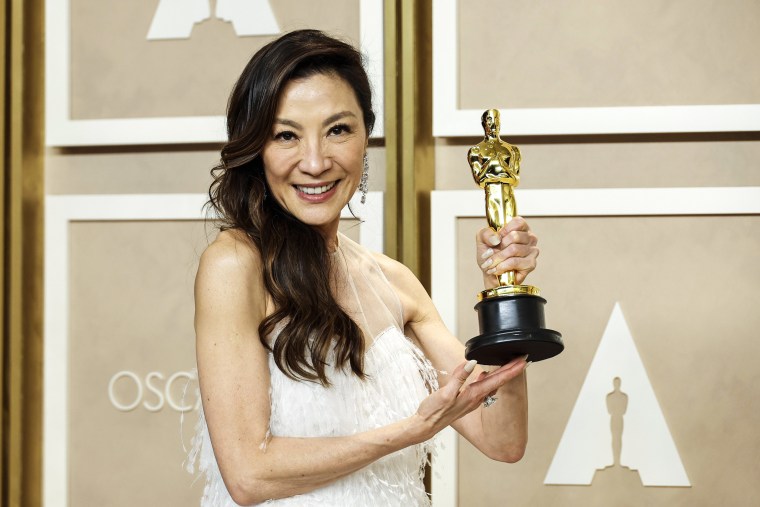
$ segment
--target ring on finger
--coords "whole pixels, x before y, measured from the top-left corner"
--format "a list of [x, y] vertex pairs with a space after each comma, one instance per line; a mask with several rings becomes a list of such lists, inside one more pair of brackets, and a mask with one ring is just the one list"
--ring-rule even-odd
[[484, 398], [483, 405], [486, 409], [492, 405], [496, 402], [497, 398], [491, 395], [489, 395]]

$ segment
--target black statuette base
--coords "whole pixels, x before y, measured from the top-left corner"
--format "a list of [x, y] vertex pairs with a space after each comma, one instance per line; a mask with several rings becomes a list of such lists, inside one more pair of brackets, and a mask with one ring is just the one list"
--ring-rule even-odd
[[545, 328], [544, 307], [546, 300], [539, 296], [519, 294], [484, 299], [475, 306], [479, 321], [480, 335], [469, 340], [466, 344], [466, 352], [465, 356], [468, 360], [475, 359], [481, 365], [502, 365], [519, 356], [528, 354], [528, 361], [536, 362], [558, 355], [564, 348], [560, 333]]

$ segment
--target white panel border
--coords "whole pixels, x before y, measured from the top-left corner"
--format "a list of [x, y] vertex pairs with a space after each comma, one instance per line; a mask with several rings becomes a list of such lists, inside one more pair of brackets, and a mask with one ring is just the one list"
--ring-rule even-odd
[[[521, 214], [526, 217], [639, 216], [708, 215], [760, 215], [760, 187], [712, 187], [708, 188], [655, 188], [609, 189], [516, 190], [516, 197], [520, 205]], [[431, 251], [436, 253], [431, 258], [432, 299], [447, 327], [455, 333], [457, 329], [457, 283], [456, 235], [457, 219], [485, 217], [485, 209], [482, 190], [462, 191], [433, 191], [431, 195]], [[432, 491], [433, 507], [458, 507], [458, 441], [456, 431], [449, 427], [440, 433], [442, 447], [433, 458]]]
[[[45, 236], [44, 337], [43, 422], [43, 506], [48, 507], [65, 507], [69, 505], [68, 488], [68, 360], [69, 328], [69, 224], [79, 221], [120, 221], [137, 220], [154, 221], [177, 220], [202, 220], [206, 218], [203, 207], [208, 197], [204, 194], [150, 194], [126, 195], [81, 195], [47, 196], [45, 203]], [[368, 192], [365, 206], [352, 201], [352, 207], [360, 218], [360, 243], [372, 251], [383, 252], [383, 192]], [[342, 212], [341, 218], [354, 218], [347, 206]]]
[[[70, 0], [46, 0], [46, 91], [46, 143], [50, 146], [80, 146], [224, 142], [226, 138], [225, 116], [201, 116], [72, 120], [70, 114]], [[368, 74], [372, 85], [375, 111], [377, 118], [372, 138], [381, 138], [384, 134], [384, 78], [383, 67], [384, 57], [383, 0], [358, 0], [360, 4], [360, 49], [368, 59]]]
[[[509, 109], [502, 112], [505, 117], [502, 132], [511, 135], [548, 135], [701, 132], [760, 131], [760, 104], [737, 104], [733, 105], [698, 105], [676, 106], [553, 108], [537, 108]], [[433, 136], [481, 136], [480, 116], [489, 106], [478, 109], [459, 109], [458, 42], [458, 0], [434, 0], [433, 9]]]

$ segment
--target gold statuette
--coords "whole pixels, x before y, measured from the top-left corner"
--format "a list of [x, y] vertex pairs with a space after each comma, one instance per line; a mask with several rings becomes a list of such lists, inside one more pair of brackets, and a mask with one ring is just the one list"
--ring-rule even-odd
[[[465, 355], [466, 359], [476, 359], [480, 364], [501, 365], [518, 356], [528, 355], [528, 361], [540, 361], [560, 354], [564, 347], [560, 332], [545, 328], [544, 309], [547, 300], [540, 297], [538, 288], [528, 285], [516, 285], [514, 272], [508, 272], [499, 276], [499, 286], [479, 292], [476, 308], [481, 334], [467, 341]], [[469, 149], [467, 157], [473, 177], [478, 185], [485, 190], [486, 218], [490, 227], [497, 232], [518, 214], [513, 190], [519, 184], [521, 155], [518, 148], [500, 139], [500, 115], [498, 110], [490, 109], [482, 114], [484, 140]]]
[[[518, 186], [520, 181], [520, 165], [521, 157], [519, 148], [500, 139], [500, 112], [495, 109], [489, 109], [483, 113], [481, 120], [484, 131], [484, 140], [469, 149], [467, 156], [474, 180], [485, 192], [486, 216], [489, 225], [496, 233], [517, 215], [517, 207], [514, 195], [514, 188]], [[479, 298], [493, 297], [498, 295], [523, 294], [540, 295], [539, 288], [528, 285], [515, 285], [515, 272], [510, 271], [498, 276], [500, 286], [480, 292]]]

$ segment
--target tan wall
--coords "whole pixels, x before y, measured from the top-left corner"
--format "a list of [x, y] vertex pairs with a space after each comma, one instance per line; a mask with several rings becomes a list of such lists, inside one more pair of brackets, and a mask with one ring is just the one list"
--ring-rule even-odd
[[[760, 317], [755, 310], [760, 274], [755, 257], [760, 248], [760, 216], [685, 217], [637, 217], [535, 218], [530, 221], [542, 244], [539, 270], [528, 278], [546, 298], [547, 327], [561, 331], [566, 348], [560, 356], [531, 366], [529, 373], [530, 414], [529, 443], [524, 460], [514, 465], [491, 462], [461, 438], [459, 445], [459, 506], [502, 505], [506, 494], [512, 506], [663, 505], [745, 505], [760, 492], [754, 477], [757, 458], [760, 411], [754, 386], [760, 379], [755, 360], [760, 350], [757, 338]], [[591, 486], [545, 486], [543, 482], [615, 303], [619, 302], [689, 478], [692, 488], [643, 487], [637, 473], [617, 467], [597, 472]], [[458, 220], [458, 334], [464, 341], [479, 334], [473, 305], [479, 289], [471, 238], [482, 225], [479, 219]]]
[[509, 1], [459, 0], [460, 104], [461, 108], [479, 108], [484, 102], [494, 107], [555, 107], [634, 106], [757, 103], [760, 99], [760, 67], [755, 52], [760, 23], [760, 4], [751, 0], [695, 0], [687, 3], [664, 0], [610, 0], [602, 2], [591, 0], [517, 2]]
[[[227, 97], [240, 71], [253, 53], [275, 37], [269, 36], [236, 37], [231, 24], [214, 17], [195, 26], [189, 40], [147, 41], [146, 36], [158, 1], [134, 2], [71, 0], [71, 75], [71, 118], [75, 119], [223, 115]], [[332, 0], [317, 2], [298, 0], [280, 0], [270, 3], [281, 29], [285, 31], [308, 27], [328, 30], [354, 41], [358, 40], [359, 3], [348, 0]]]
[[[193, 505], [202, 493], [203, 480], [192, 485], [182, 467], [185, 457], [181, 445], [189, 446], [197, 416], [195, 412], [187, 412], [181, 434], [179, 425], [181, 413], [170, 405], [192, 406], [196, 404], [197, 381], [181, 377], [166, 390], [168, 378], [179, 372], [191, 373], [194, 367], [194, 346], [192, 285], [199, 254], [206, 245], [206, 231], [202, 222], [77, 222], [70, 225], [70, 324], [69, 351], [70, 505]], [[140, 402], [136, 408], [126, 411], [118, 409], [109, 399], [109, 382], [122, 370], [137, 375], [143, 396], [138, 398], [138, 385], [131, 377], [121, 377], [113, 384], [113, 397], [122, 408]], [[151, 371], [162, 376], [146, 380]]]
[[[683, 136], [683, 140], [673, 141], [663, 135], [660, 141], [652, 136], [641, 139], [637, 136], [616, 136], [608, 140], [595, 137], [574, 142], [572, 138], [543, 139], [512, 137], [506, 134], [502, 137], [520, 148], [522, 157], [520, 189], [561, 188], [618, 188], [760, 186], [760, 171], [755, 170], [760, 159], [760, 135], [750, 134], [714, 135], [702, 140], [697, 136]], [[476, 189], [466, 158], [469, 147], [479, 142], [480, 138], [446, 138], [436, 140], [436, 190]], [[509, 120], [502, 119], [507, 129]]]
[[[756, 366], [758, 317], [754, 310], [760, 273], [756, 260], [760, 245], [760, 222], [756, 215], [689, 217], [550, 217], [529, 219], [540, 240], [539, 268], [529, 279], [547, 298], [547, 324], [563, 333], [567, 349], [557, 358], [532, 366], [529, 375], [530, 405], [530, 440], [525, 458], [514, 466], [489, 461], [460, 438], [458, 470], [458, 506], [483, 505], [750, 505], [760, 492], [753, 476], [760, 448]], [[488, 2], [488, 24], [482, 19], [486, 2], [459, 1], [459, 107], [463, 109], [758, 103], [760, 68], [754, 54], [760, 43], [760, 3], [748, 1], [678, 3], [655, 0], [639, 2]], [[620, 303], [691, 483], [691, 488], [643, 487], [637, 473], [617, 468], [597, 472], [592, 486], [546, 486], [543, 482], [615, 302]], [[509, 112], [502, 113], [502, 137], [519, 146], [523, 154], [521, 189], [760, 186], [760, 136], [756, 133], [603, 136], [509, 137]], [[459, 336], [464, 341], [478, 334], [475, 295], [480, 290], [472, 249], [472, 234], [485, 223], [475, 219], [460, 219], [457, 281]], [[480, 140], [474, 137], [436, 139], [436, 190], [475, 189], [466, 160], [467, 149]]]

